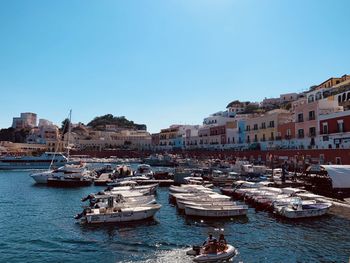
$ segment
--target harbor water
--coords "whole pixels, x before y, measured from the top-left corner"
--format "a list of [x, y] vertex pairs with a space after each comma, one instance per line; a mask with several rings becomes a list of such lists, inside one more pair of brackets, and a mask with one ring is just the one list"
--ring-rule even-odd
[[238, 249], [239, 253], [232, 261], [237, 262], [348, 262], [350, 254], [350, 220], [334, 215], [329, 215], [319, 218], [295, 221], [281, 220], [270, 213], [250, 208], [247, 217], [223, 220], [202, 221], [198, 219], [188, 218], [178, 213], [176, 208], [168, 204], [168, 188], [159, 188], [157, 198], [162, 207], [153, 220], [131, 224], [96, 226], [91, 227], [77, 224], [73, 218], [82, 208], [81, 198], [92, 192], [97, 192], [104, 187], [89, 187], [73, 189], [61, 189], [35, 185], [28, 171], [0, 171], [0, 262], [188, 262], [192, 259], [185, 254], [192, 244], [201, 244], [211, 228], [225, 228], [226, 239]]

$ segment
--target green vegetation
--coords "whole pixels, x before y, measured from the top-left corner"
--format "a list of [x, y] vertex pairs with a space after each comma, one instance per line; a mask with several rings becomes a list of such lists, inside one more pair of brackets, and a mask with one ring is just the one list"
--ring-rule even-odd
[[103, 116], [96, 117], [90, 122], [86, 125], [92, 127], [95, 129], [104, 129], [106, 124], [107, 125], [116, 125], [116, 127], [121, 128], [125, 128], [139, 130], [146, 130], [146, 125], [142, 124], [136, 124], [132, 121], [127, 120], [124, 115], [119, 117], [115, 116], [111, 114], [107, 114]]
[[15, 130], [15, 129], [11, 127], [9, 128], [0, 130], [0, 141], [9, 141], [17, 143], [25, 143], [26, 141], [27, 136], [28, 136], [30, 131], [29, 129]]

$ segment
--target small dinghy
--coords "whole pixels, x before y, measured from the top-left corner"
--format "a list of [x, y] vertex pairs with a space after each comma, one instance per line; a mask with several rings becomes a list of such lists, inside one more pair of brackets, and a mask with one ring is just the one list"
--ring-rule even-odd
[[194, 246], [193, 249], [187, 252], [187, 255], [191, 255], [196, 257], [192, 260], [195, 262], [205, 263], [208, 262], [221, 262], [226, 261], [230, 259], [236, 255], [237, 253], [236, 249], [231, 245], [226, 245], [226, 246], [225, 250], [221, 251], [216, 252], [218, 253], [204, 253], [204, 250], [200, 247]]

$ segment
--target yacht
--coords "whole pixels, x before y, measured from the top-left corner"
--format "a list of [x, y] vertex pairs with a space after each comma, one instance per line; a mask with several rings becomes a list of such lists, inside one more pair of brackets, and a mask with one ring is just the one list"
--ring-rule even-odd
[[[48, 179], [52, 179], [52, 178], [57, 180], [58, 178], [62, 179], [63, 178], [77, 178], [88, 177], [92, 174], [91, 173], [90, 171], [86, 169], [86, 165], [82, 163], [78, 165], [72, 164], [67, 164], [64, 166], [57, 169], [40, 172], [29, 175], [33, 178], [36, 183], [41, 184], [46, 184], [48, 183]], [[54, 183], [54, 180], [52, 180], [52, 183]]]
[[64, 166], [67, 162], [67, 158], [61, 153], [46, 152], [39, 156], [8, 156], [0, 157], [0, 170], [4, 170], [25, 169], [49, 169], [50, 165], [56, 167], [56, 168]]

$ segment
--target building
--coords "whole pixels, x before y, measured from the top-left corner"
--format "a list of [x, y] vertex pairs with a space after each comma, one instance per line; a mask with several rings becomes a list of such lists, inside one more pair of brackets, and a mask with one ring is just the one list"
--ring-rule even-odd
[[320, 133], [319, 140], [318, 144], [320, 148], [325, 149], [334, 149], [345, 148], [350, 149], [350, 110], [346, 111], [341, 111], [328, 114], [321, 115], [319, 118], [319, 127]]
[[280, 98], [280, 102], [282, 103], [286, 103], [294, 101], [298, 99], [299, 95], [296, 93], [287, 93], [285, 94], [281, 94], [279, 100]]
[[341, 111], [344, 109], [340, 106], [338, 106], [338, 102], [334, 100], [330, 97], [325, 99], [314, 100], [310, 100], [309, 97], [298, 100], [300, 101], [295, 102], [293, 106], [295, 122], [296, 122], [295, 129], [296, 136], [298, 140], [298, 147], [302, 149], [307, 148], [311, 149], [313, 148], [317, 148], [316, 142], [316, 138], [319, 133], [319, 116], [335, 112]]
[[265, 113], [265, 114], [250, 118], [246, 120], [246, 142], [255, 145], [259, 145], [261, 149], [265, 149], [272, 148], [276, 145], [275, 141], [278, 133], [278, 126], [284, 123], [291, 122], [293, 119], [292, 115], [289, 111], [280, 109], [276, 109]]
[[33, 128], [37, 126], [37, 114], [33, 113], [25, 112], [27, 113], [21, 113], [20, 117], [14, 117], [13, 119], [12, 128], [17, 129]]
[[340, 77], [332, 77], [323, 82], [315, 87], [316, 91], [317, 90], [324, 88], [330, 88], [345, 81], [350, 79], [350, 75], [344, 74], [346, 75], [344, 75]]

